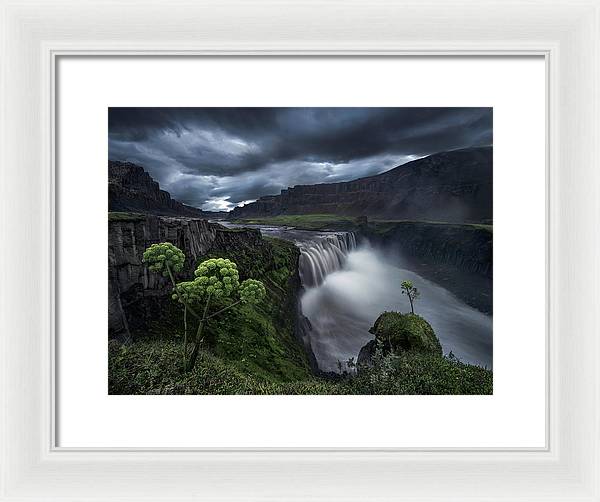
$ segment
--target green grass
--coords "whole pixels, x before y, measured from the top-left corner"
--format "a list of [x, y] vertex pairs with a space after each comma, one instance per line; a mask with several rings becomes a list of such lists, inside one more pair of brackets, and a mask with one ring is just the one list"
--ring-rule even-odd
[[342, 376], [336, 381], [310, 375], [290, 382], [275, 381], [264, 376], [249, 372], [233, 362], [222, 358], [206, 350], [201, 351], [195, 368], [186, 374], [182, 370], [181, 343], [171, 340], [142, 340], [128, 345], [113, 342], [109, 343], [109, 394], [193, 394], [234, 395], [242, 394], [265, 395], [292, 395], [297, 394], [314, 395], [351, 394], [375, 395], [382, 394], [438, 395], [443, 394], [492, 394], [493, 372], [482, 368], [461, 363], [451, 358], [416, 352], [404, 352], [396, 356], [390, 356], [376, 360], [374, 367], [361, 369], [358, 374]]
[[[291, 382], [308, 378], [312, 375], [310, 364], [305, 351], [295, 335], [297, 312], [297, 295], [300, 287], [299, 278], [296, 273], [299, 251], [293, 243], [273, 238], [263, 238], [258, 242], [245, 245], [245, 241], [235, 241], [236, 245], [224, 244], [224, 248], [213, 248], [210, 253], [198, 258], [197, 263], [209, 258], [229, 258], [238, 265], [241, 281], [250, 278], [262, 281], [266, 289], [265, 299], [254, 307], [238, 305], [210, 320], [205, 327], [203, 335], [206, 343], [213, 354], [242, 373], [271, 382]], [[145, 319], [145, 324], [131, 333], [134, 340], [156, 340], [182, 343], [184, 331], [182, 307], [168, 296], [145, 299], [146, 307], [135, 312], [131, 311], [129, 315]], [[195, 333], [198, 321], [189, 317], [189, 330]], [[227, 304], [212, 303], [211, 311], [216, 311]], [[180, 281], [188, 277], [178, 277]]]
[[140, 341], [130, 345], [122, 345], [114, 342], [109, 345], [109, 394], [209, 394], [213, 395], [252, 394], [324, 394], [335, 393], [336, 388], [328, 382], [308, 377], [302, 381], [288, 382], [275, 382], [247, 372], [235, 365], [206, 351], [201, 351], [195, 368], [189, 373], [182, 373], [181, 345], [172, 341]]
[[394, 229], [400, 225], [433, 226], [442, 226], [446, 228], [483, 230], [493, 233], [493, 225], [468, 223], [452, 223], [436, 221], [418, 220], [369, 220], [368, 225], [369, 230], [379, 234], [383, 234]]
[[142, 221], [146, 219], [146, 215], [141, 213], [119, 212], [108, 212], [108, 222], [131, 222]]
[[281, 226], [288, 226], [300, 229], [311, 230], [351, 230], [357, 227], [356, 219], [352, 217], [342, 216], [331, 214], [309, 214], [307, 215], [282, 215], [270, 217], [254, 218], [250, 218], [235, 220], [235, 223], [248, 224], [255, 224]]
[[[354, 231], [360, 228], [357, 218], [348, 216], [342, 216], [334, 214], [306, 214], [302, 215], [281, 215], [269, 217], [249, 218], [234, 220], [234, 223], [243, 224], [269, 225], [278, 226], [287, 226], [305, 230], [318, 230]], [[493, 232], [493, 225], [464, 223], [464, 224], [422, 220], [400, 220], [374, 219], [368, 218], [368, 227], [372, 230], [379, 233], [384, 233], [399, 224], [408, 224], [441, 225], [448, 227], [464, 228], [467, 227], [485, 230]]]
[[489, 395], [493, 393], [493, 374], [491, 370], [463, 363], [452, 357], [441, 356], [433, 353], [425, 353], [418, 351], [409, 351], [376, 359], [374, 366], [359, 371], [357, 377], [349, 379], [350, 393], [375, 395], [382, 394], [405, 395]]
[[214, 257], [218, 256], [231, 259], [236, 262], [241, 273], [241, 279], [250, 278], [260, 280], [265, 284], [266, 296], [264, 301], [252, 308], [239, 306], [219, 317], [208, 327], [214, 341], [214, 350], [215, 354], [230, 362], [245, 373], [256, 375], [273, 382], [289, 382], [304, 378], [312, 374], [306, 354], [294, 334], [297, 310], [296, 297], [298, 286], [296, 272], [298, 251], [293, 243], [274, 238], [268, 239], [264, 238], [261, 246], [248, 250], [243, 248], [233, 249], [213, 250], [207, 257]]

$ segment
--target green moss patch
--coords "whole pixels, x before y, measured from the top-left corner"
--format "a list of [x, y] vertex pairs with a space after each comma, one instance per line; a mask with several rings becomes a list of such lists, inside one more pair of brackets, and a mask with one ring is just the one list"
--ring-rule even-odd
[[181, 344], [170, 340], [144, 340], [128, 345], [124, 345], [114, 342], [109, 345], [109, 394], [191, 394], [226, 395], [249, 394], [253, 395], [276, 394], [332, 394], [339, 393], [339, 388], [332, 383], [315, 377], [310, 377], [292, 382], [275, 382], [270, 379], [253, 373], [205, 350], [200, 352], [196, 365], [192, 371], [185, 374], [182, 370]]
[[420, 316], [412, 313], [403, 314], [398, 312], [384, 312], [378, 317], [370, 331], [383, 346], [390, 352], [411, 351], [415, 351], [442, 355], [442, 347], [430, 324]]

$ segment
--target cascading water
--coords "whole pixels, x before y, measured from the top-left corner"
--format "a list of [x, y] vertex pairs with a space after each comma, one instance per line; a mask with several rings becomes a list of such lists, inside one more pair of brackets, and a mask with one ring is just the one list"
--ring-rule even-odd
[[492, 368], [492, 318], [467, 305], [445, 289], [425, 279], [416, 273], [398, 256], [392, 257], [364, 242], [358, 244], [354, 233], [311, 232], [282, 227], [258, 226], [263, 234], [294, 241], [301, 251], [299, 267], [300, 277], [305, 289], [300, 300], [302, 313], [309, 321], [304, 334], [319, 367], [322, 371], [338, 371], [338, 361], [344, 363], [351, 357], [356, 358], [361, 348], [374, 337], [368, 331], [381, 312], [392, 310], [409, 313], [410, 305], [400, 286], [402, 281], [411, 280], [422, 294], [415, 306], [416, 313], [422, 316], [432, 325], [446, 355], [451, 351], [462, 361]]
[[301, 253], [299, 264], [300, 274], [302, 283], [306, 288], [318, 286], [323, 283], [327, 275], [341, 269], [347, 257], [348, 253], [357, 248], [356, 238], [353, 232], [343, 233], [329, 234], [318, 240], [298, 243]]

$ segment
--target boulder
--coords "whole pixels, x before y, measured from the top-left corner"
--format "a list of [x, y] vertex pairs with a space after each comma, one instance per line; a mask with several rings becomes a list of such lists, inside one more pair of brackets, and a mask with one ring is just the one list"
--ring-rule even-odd
[[377, 319], [369, 332], [375, 335], [375, 339], [363, 346], [358, 356], [358, 364], [370, 365], [378, 341], [381, 345], [384, 355], [393, 352], [398, 353], [404, 351], [415, 351], [440, 355], [443, 354], [441, 345], [431, 326], [425, 319], [418, 315], [410, 313], [404, 314], [397, 312], [384, 312]]

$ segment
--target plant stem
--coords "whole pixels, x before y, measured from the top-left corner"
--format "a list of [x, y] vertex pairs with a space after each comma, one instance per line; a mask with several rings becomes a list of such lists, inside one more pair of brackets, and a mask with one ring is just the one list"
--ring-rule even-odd
[[166, 268], [168, 272], [171, 281], [173, 285], [174, 290], [178, 297], [180, 301], [189, 311], [193, 316], [200, 320], [201, 318], [185, 300], [179, 293], [177, 289], [175, 280], [173, 274], [169, 265], [167, 261], [165, 261]]
[[203, 316], [200, 322], [197, 330], [196, 337], [194, 344], [194, 348], [189, 361], [187, 369], [188, 371], [192, 370], [195, 364], [198, 355], [200, 344], [202, 340], [201, 337], [203, 329], [207, 316], [206, 316], [210, 302], [211, 297], [209, 293], [205, 306]]
[[183, 357], [183, 364], [184, 370], [185, 370], [187, 362], [187, 331], [188, 333], [187, 324], [187, 308], [184, 304], [184, 336]]
[[207, 317], [206, 316], [206, 320], [207, 320], [229, 309], [242, 302], [242, 300], [240, 299], [230, 305], [223, 308], [216, 312], [215, 312]]

